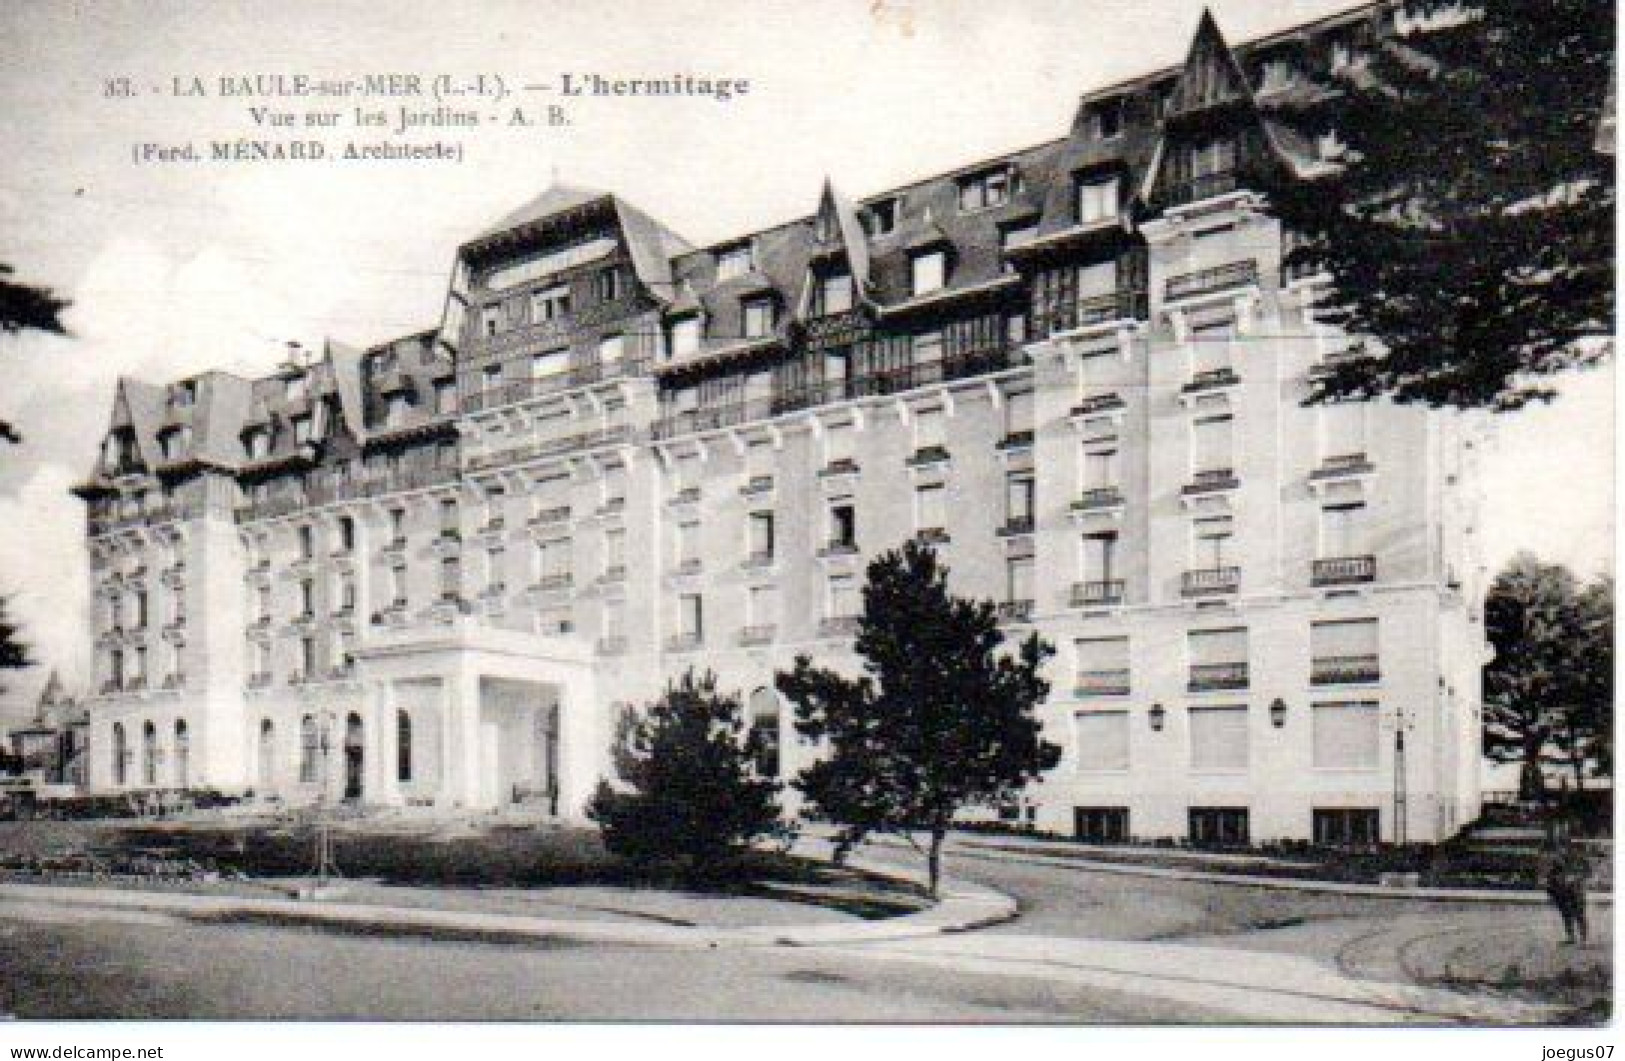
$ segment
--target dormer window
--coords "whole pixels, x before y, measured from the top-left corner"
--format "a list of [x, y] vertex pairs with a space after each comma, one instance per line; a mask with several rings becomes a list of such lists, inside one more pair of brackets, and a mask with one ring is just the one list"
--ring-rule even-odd
[[285, 378], [285, 398], [290, 401], [298, 401], [307, 397], [309, 392], [307, 376], [300, 374]]
[[532, 297], [532, 321], [539, 323], [555, 321], [569, 315], [571, 308], [570, 289], [563, 284], [536, 291]]
[[294, 437], [297, 444], [307, 444], [313, 441], [313, 418], [307, 415], [292, 418]]
[[1267, 59], [1262, 63], [1258, 90], [1261, 93], [1283, 89], [1292, 85], [1296, 80], [1296, 69], [1289, 59], [1282, 57]]
[[405, 394], [397, 393], [389, 396], [387, 400], [385, 422], [388, 427], [397, 427], [403, 425], [409, 409]]
[[853, 280], [850, 272], [842, 269], [815, 277], [811, 310], [811, 315], [817, 317], [847, 312], [852, 309], [854, 300]]
[[922, 295], [941, 290], [946, 284], [946, 251], [938, 249], [916, 254], [911, 258], [911, 292], [915, 295]]
[[1115, 175], [1110, 177], [1079, 178], [1076, 187], [1077, 219], [1080, 226], [1116, 219], [1119, 213], [1119, 180]]
[[962, 178], [959, 182], [959, 207], [962, 212], [969, 212], [1002, 205], [1009, 201], [1010, 196], [1019, 189], [1019, 179], [1013, 167], [1003, 166]]
[[455, 382], [449, 378], [434, 381], [433, 409], [438, 414], [448, 413], [454, 411], [456, 400]]
[[1121, 98], [1096, 103], [1089, 106], [1084, 116], [1083, 131], [1087, 138], [1095, 140], [1106, 140], [1118, 136], [1122, 130], [1122, 113], [1123, 107]]
[[773, 331], [775, 323], [775, 308], [773, 300], [769, 297], [757, 297], [741, 301], [742, 319], [744, 337], [751, 339], [762, 338], [770, 335]]
[[871, 236], [881, 236], [894, 232], [898, 220], [900, 202], [899, 198], [887, 198], [868, 204], [865, 210], [868, 231]]
[[688, 315], [672, 321], [669, 327], [668, 346], [668, 358], [681, 357], [698, 351], [701, 337], [701, 321], [697, 315]]
[[191, 434], [189, 427], [178, 427], [163, 432], [158, 439], [161, 455], [166, 460], [172, 460], [184, 454], [190, 444]]
[[504, 321], [500, 304], [492, 303], [483, 308], [481, 314], [481, 326], [483, 334], [487, 337], [493, 337], [501, 333], [504, 329]]
[[268, 456], [270, 438], [268, 432], [262, 428], [254, 428], [245, 433], [244, 438], [245, 448], [249, 459], [260, 459]]
[[722, 249], [716, 252], [716, 273], [718, 282], [739, 278], [747, 274], [754, 266], [752, 247], [747, 243]]
[[195, 381], [184, 381], [173, 386], [170, 392], [170, 404], [178, 409], [193, 406], [195, 398]]
[[836, 220], [832, 212], [824, 212], [819, 215], [815, 222], [815, 238], [817, 242], [827, 244], [833, 242], [836, 237], [837, 229]]
[[604, 303], [618, 301], [625, 293], [625, 286], [623, 280], [623, 275], [619, 267], [612, 266], [597, 273], [594, 278], [594, 290], [598, 301]]

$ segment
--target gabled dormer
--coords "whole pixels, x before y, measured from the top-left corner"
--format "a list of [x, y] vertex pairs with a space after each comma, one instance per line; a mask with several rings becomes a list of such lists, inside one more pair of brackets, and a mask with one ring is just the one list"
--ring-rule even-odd
[[867, 234], [852, 203], [837, 191], [826, 177], [812, 224], [809, 261], [795, 317], [802, 321], [838, 316], [870, 306], [871, 260]]

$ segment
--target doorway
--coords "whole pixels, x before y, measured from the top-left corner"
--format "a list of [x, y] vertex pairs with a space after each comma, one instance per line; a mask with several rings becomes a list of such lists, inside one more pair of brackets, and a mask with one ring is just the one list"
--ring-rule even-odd
[[347, 716], [344, 744], [344, 758], [345, 766], [343, 798], [347, 800], [358, 800], [362, 797], [364, 758], [362, 722], [358, 714], [352, 712]]

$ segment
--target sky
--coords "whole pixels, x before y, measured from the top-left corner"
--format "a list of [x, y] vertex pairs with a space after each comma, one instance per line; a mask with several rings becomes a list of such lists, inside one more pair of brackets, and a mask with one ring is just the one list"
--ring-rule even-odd
[[[556, 179], [616, 191], [700, 245], [812, 213], [825, 175], [853, 198], [1065, 134], [1079, 93], [1180, 61], [1203, 8], [1202, 0], [666, 0], [637, 3], [321, 0], [93, 3], [8, 0], [0, 6], [0, 35], [17, 61], [0, 62], [0, 259], [72, 299], [69, 339], [0, 336], [0, 414], [22, 430], [24, 445], [0, 449], [0, 586], [42, 665], [8, 679], [0, 714], [30, 700], [52, 666], [77, 679], [89, 663], [82, 505], [67, 490], [90, 471], [121, 374], [162, 382], [212, 367], [262, 374], [281, 361], [287, 341], [369, 343], [437, 324], [455, 246]], [[571, 100], [570, 125], [439, 130], [465, 144], [461, 162], [154, 164], [133, 162], [132, 148], [255, 137], [249, 100], [218, 95], [219, 77], [275, 73], [346, 79], [385, 73], [500, 78], [517, 98], [476, 108], [482, 115], [555, 98], [521, 90], [526, 84], [559, 86], [561, 73], [618, 78], [692, 76], [749, 80], [749, 92], [725, 104], [709, 98]], [[1492, 569], [1521, 548], [1589, 574], [1612, 567], [1614, 372], [1609, 368], [1565, 381], [1557, 402], [1496, 420], [1484, 461], [1482, 547]], [[1338, 0], [1209, 0], [1223, 32], [1236, 42], [1357, 5]], [[353, 103], [271, 101], [272, 109], [349, 111]], [[174, 95], [172, 79], [199, 76], [210, 91], [203, 98]], [[134, 98], [107, 97], [107, 79], [129, 77]], [[330, 147], [353, 134], [348, 128], [323, 135]]]

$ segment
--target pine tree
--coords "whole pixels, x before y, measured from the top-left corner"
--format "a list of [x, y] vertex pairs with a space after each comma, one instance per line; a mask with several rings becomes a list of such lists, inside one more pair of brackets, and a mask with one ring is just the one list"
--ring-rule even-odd
[[855, 646], [866, 674], [854, 679], [814, 666], [807, 656], [798, 657], [793, 670], [778, 674], [777, 687], [794, 705], [800, 734], [826, 744], [827, 754], [802, 772], [795, 783], [820, 815], [842, 827], [845, 847], [874, 832], [927, 833], [928, 887], [934, 896], [940, 884], [942, 846], [949, 825], [962, 808], [1006, 801], [1057, 763], [1060, 749], [1043, 740], [1035, 712], [1050, 690], [1040, 671], [1054, 649], [1033, 633], [1011, 655], [1000, 651], [1005, 641], [993, 603], [956, 597], [948, 593], [947, 574], [930, 547], [910, 541], [869, 564]]
[[1599, 129], [1612, 81], [1615, 7], [1593, 0], [1409, 0], [1406, 13], [1423, 20], [1415, 31], [1374, 44], [1334, 76], [1332, 91], [1292, 95], [1264, 105], [1269, 116], [1310, 137], [1332, 132], [1346, 149], [1327, 173], [1304, 181], [1282, 173], [1264, 182], [1273, 210], [1299, 241], [1287, 264], [1331, 275], [1320, 309], [1323, 319], [1372, 342], [1324, 376], [1318, 399], [1386, 395], [1403, 402], [1508, 410], [1551, 395], [1551, 375], [1607, 357], [1613, 328], [1614, 184], [1611, 131]]
[[1543, 764], [1564, 764], [1575, 771], [1577, 787], [1583, 787], [1586, 762], [1611, 761], [1612, 707], [1612, 581], [1604, 579], [1584, 589], [1564, 566], [1543, 564], [1524, 552], [1515, 557], [1493, 583], [1485, 605], [1485, 627], [1495, 656], [1484, 673], [1484, 749], [1492, 759], [1521, 764], [1520, 792], [1529, 799], [1544, 793]]
[[[67, 334], [59, 315], [70, 303], [55, 296], [49, 289], [16, 282], [7, 278], [14, 274], [13, 267], [0, 262], [0, 333], [15, 334], [25, 330], [35, 330], [58, 335]], [[21, 442], [21, 437], [10, 423], [0, 419], [0, 440], [15, 443]]]
[[676, 861], [697, 877], [714, 873], [755, 839], [783, 831], [777, 802], [779, 783], [757, 775], [745, 737], [744, 714], [739, 696], [718, 693], [713, 673], [697, 676], [691, 669], [669, 685], [664, 695], [644, 712], [630, 712], [619, 720], [611, 758], [623, 786], [601, 782], [589, 803], [587, 816], [600, 825], [605, 844], [612, 852], [639, 861]]
[[[0, 596], [0, 670], [9, 670], [22, 669], [33, 665], [27, 644], [20, 639], [20, 627], [8, 616], [8, 606], [6, 598]], [[4, 687], [0, 685], [0, 691], [4, 691]]]

